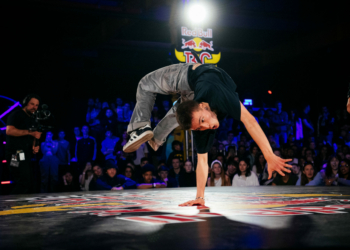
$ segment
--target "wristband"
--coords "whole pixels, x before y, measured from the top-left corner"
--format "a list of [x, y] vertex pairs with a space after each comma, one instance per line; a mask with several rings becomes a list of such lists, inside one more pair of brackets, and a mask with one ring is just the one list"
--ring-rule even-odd
[[206, 200], [202, 197], [196, 197], [196, 199], [201, 199]]

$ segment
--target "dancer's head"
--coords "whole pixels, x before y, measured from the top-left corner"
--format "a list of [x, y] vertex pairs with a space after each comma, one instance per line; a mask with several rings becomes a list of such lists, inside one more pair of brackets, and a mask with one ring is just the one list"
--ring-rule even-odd
[[210, 129], [217, 129], [219, 126], [219, 122], [217, 118], [217, 114], [213, 111], [211, 109], [208, 103], [203, 102], [199, 103], [193, 100], [187, 101], [181, 103], [178, 107], [176, 113], [176, 117], [179, 124], [183, 129], [199, 130], [200, 131]]

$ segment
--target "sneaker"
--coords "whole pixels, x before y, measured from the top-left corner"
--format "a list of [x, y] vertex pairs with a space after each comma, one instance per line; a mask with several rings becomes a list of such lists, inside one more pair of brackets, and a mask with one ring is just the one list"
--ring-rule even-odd
[[152, 139], [148, 141], [148, 143], [154, 151], [157, 151], [160, 146], [155, 142], [153, 138]]
[[135, 151], [144, 143], [152, 139], [153, 137], [153, 133], [152, 128], [148, 125], [145, 126], [140, 128], [134, 131], [130, 134], [130, 138], [128, 142], [124, 145], [123, 150], [126, 153], [130, 153]]

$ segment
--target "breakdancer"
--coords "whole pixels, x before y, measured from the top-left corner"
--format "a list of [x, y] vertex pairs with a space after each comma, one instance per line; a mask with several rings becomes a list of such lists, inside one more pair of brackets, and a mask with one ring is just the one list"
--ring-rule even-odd
[[[284, 172], [291, 172], [288, 168], [292, 167], [286, 163], [292, 159], [282, 159], [274, 155], [271, 147], [265, 135], [256, 120], [246, 109], [239, 100], [236, 90], [236, 85], [229, 75], [222, 69], [213, 65], [207, 64], [176, 64], [162, 68], [148, 74], [142, 78], [138, 85], [136, 97], [137, 102], [127, 130], [130, 136], [129, 142], [122, 147], [125, 153], [136, 151], [141, 144], [148, 141], [150, 145], [155, 151], [165, 142], [166, 138], [171, 131], [180, 125], [185, 130], [190, 129], [193, 131], [194, 141], [198, 155], [198, 161], [196, 174], [197, 178], [197, 194], [195, 199], [179, 205], [182, 206], [205, 205], [204, 192], [208, 174], [208, 153], [213, 143], [216, 131], [219, 126], [219, 121], [228, 115], [232, 116], [234, 119], [242, 121], [249, 133], [262, 151], [268, 164], [269, 179], [275, 170], [284, 177]], [[152, 111], [157, 94], [168, 94], [179, 93], [181, 97], [152, 131], [150, 124], [151, 111]]]

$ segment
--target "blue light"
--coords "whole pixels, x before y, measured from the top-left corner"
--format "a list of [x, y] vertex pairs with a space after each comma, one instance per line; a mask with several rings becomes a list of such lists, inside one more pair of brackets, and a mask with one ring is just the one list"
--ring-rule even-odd
[[251, 99], [244, 99], [243, 105], [248, 106], [252, 106], [253, 104], [253, 100]]

